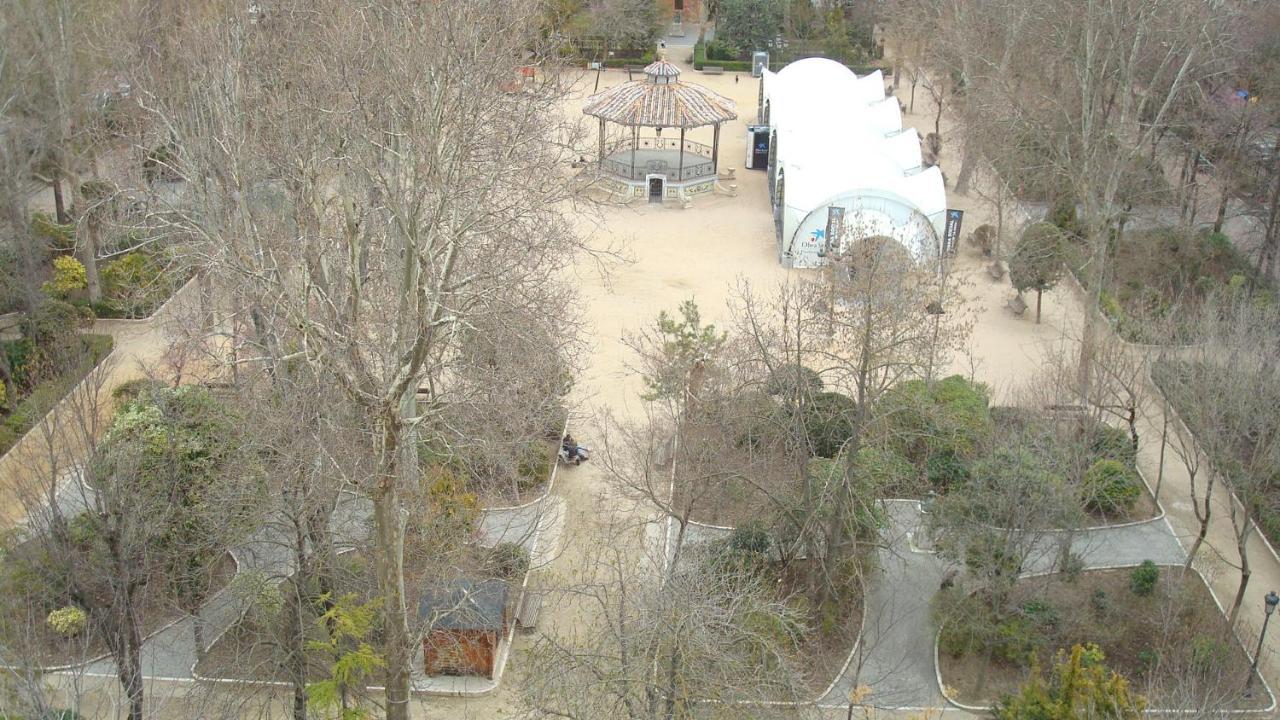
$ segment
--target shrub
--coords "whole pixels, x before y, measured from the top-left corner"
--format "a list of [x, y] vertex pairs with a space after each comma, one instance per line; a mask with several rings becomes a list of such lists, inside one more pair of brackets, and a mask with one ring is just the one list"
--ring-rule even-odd
[[65, 638], [75, 637], [84, 631], [87, 625], [87, 616], [83, 609], [75, 606], [66, 606], [50, 612], [46, 619], [48, 626], [56, 633]]
[[1024, 664], [1045, 645], [1045, 639], [1037, 623], [1029, 617], [1015, 616], [997, 625], [993, 644], [990, 649], [995, 656], [1012, 663]]
[[176, 168], [177, 156], [176, 147], [170, 143], [163, 143], [150, 150], [143, 162], [143, 170], [144, 178], [150, 183], [158, 180], [173, 181], [181, 179], [181, 175]]
[[985, 256], [989, 256], [992, 254], [996, 237], [996, 227], [990, 224], [982, 224], [969, 235], [969, 242]]
[[812, 398], [823, 391], [824, 383], [817, 372], [805, 366], [796, 364], [789, 364], [778, 368], [771, 372], [765, 386], [766, 393], [772, 396], [779, 396], [785, 403], [798, 395], [807, 398]]
[[1144, 561], [1139, 565], [1131, 570], [1129, 584], [1131, 592], [1139, 596], [1149, 596], [1155, 591], [1159, 578], [1159, 568], [1149, 559]]
[[1066, 578], [1069, 583], [1074, 583], [1078, 581], [1085, 568], [1085, 562], [1082, 556], [1073, 552], [1068, 552], [1063, 564], [1062, 570], [1065, 574]]
[[1078, 219], [1075, 199], [1069, 196], [1060, 195], [1054, 202], [1045, 218], [1045, 222], [1051, 224], [1070, 236], [1076, 238], [1082, 238], [1083, 234]]
[[1225, 643], [1214, 637], [1203, 635], [1198, 635], [1193, 638], [1191, 645], [1191, 663], [1196, 670], [1202, 673], [1209, 673], [1214, 672], [1226, 665], [1229, 657], [1229, 648]]
[[102, 269], [102, 282], [106, 305], [110, 308], [107, 314], [133, 318], [144, 317], [155, 311], [174, 291], [173, 283], [160, 262], [147, 252], [135, 251], [126, 254], [104, 265]]
[[113, 389], [111, 395], [113, 399], [119, 403], [127, 403], [135, 400], [156, 388], [163, 387], [160, 382], [147, 378], [137, 378], [120, 383]]
[[1141, 493], [1138, 476], [1120, 461], [1105, 459], [1095, 462], [1085, 473], [1083, 485], [1084, 503], [1089, 510], [1109, 515], [1131, 511]]
[[529, 445], [522, 454], [517, 465], [517, 485], [522, 492], [533, 488], [544, 482], [549, 478], [553, 457], [553, 452], [549, 446], [544, 443], [538, 442]]
[[1144, 649], [1139, 651], [1137, 655], [1138, 671], [1141, 675], [1146, 675], [1156, 668], [1160, 656], [1158, 651], [1150, 649]]
[[1092, 594], [1090, 600], [1091, 607], [1097, 615], [1104, 618], [1110, 614], [1113, 608], [1111, 601], [1105, 590], [1098, 588]]
[[55, 219], [44, 213], [36, 212], [32, 214], [31, 229], [33, 234], [44, 241], [48, 246], [56, 251], [69, 252], [75, 248], [75, 225], [57, 223]]
[[1024, 604], [1021, 609], [1022, 614], [1040, 628], [1051, 628], [1057, 626], [1060, 620], [1060, 614], [1056, 608], [1043, 600], [1033, 600]]
[[478, 500], [474, 494], [466, 491], [466, 482], [448, 468], [438, 468], [435, 472], [435, 476], [428, 488], [428, 495], [431, 503], [437, 514], [458, 523], [465, 532], [469, 532], [477, 518], [480, 510]]
[[502, 542], [494, 546], [490, 551], [486, 559], [486, 567], [488, 572], [502, 579], [509, 580], [522, 576], [528, 569], [530, 564], [530, 557], [527, 549], [518, 543]]
[[857, 410], [856, 401], [845, 395], [833, 392], [823, 392], [814, 396], [805, 407], [803, 422], [814, 456], [831, 458], [836, 456], [854, 432], [853, 417]]
[[1096, 458], [1120, 461], [1128, 467], [1133, 467], [1136, 460], [1136, 451], [1133, 445], [1131, 437], [1127, 431], [1100, 422], [1093, 430], [1093, 437], [1089, 447]]
[[952, 450], [948, 449], [943, 451], [931, 454], [926, 463], [926, 476], [931, 485], [940, 492], [952, 487], [960, 485], [968, 481], [970, 477], [967, 464]]
[[749, 521], [734, 528], [729, 539], [729, 545], [735, 552], [762, 555], [768, 552], [772, 542], [769, 532], [765, 526], [759, 521]]
[[69, 298], [74, 293], [87, 288], [87, 272], [85, 266], [77, 259], [71, 256], [59, 256], [53, 259], [53, 279], [42, 284], [41, 290], [51, 297], [62, 300]]

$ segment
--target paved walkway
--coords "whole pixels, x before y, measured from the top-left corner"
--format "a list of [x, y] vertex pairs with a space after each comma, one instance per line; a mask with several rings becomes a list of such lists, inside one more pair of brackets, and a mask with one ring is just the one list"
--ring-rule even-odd
[[[536, 502], [520, 507], [485, 510], [479, 522], [480, 543], [488, 548], [504, 541], [519, 544], [532, 551], [531, 567], [536, 568], [549, 562], [559, 547], [558, 539], [563, 521], [563, 502], [550, 497], [548, 502]], [[152, 680], [193, 680], [197, 658], [192, 617], [185, 616], [146, 637], [143, 645], [142, 666], [144, 676]], [[295, 573], [296, 565], [290, 549], [288, 523], [283, 517], [267, 522], [246, 541], [232, 550], [238, 573], [256, 572], [275, 583]], [[330, 524], [339, 553], [361, 546], [371, 533], [373, 505], [366, 497], [345, 493], [335, 508]], [[203, 622], [205, 644], [210, 646], [239, 620], [248, 609], [249, 600], [229, 585], [213, 595], [200, 609], [199, 616]], [[70, 474], [57, 498], [64, 511], [83, 510], [87, 501], [86, 492], [74, 492], [75, 488], [84, 488], [77, 474]], [[457, 692], [456, 681], [419, 676], [415, 676], [415, 689], [426, 692]], [[115, 662], [104, 657], [82, 667], [87, 674], [115, 677]], [[488, 690], [493, 683], [486, 678], [477, 678]]]
[[[865, 599], [865, 617], [862, 635], [846, 671], [819, 702], [825, 706], [844, 706], [852, 689], [863, 684], [872, 688], [867, 702], [881, 708], [938, 708], [945, 704], [938, 687], [934, 649], [937, 630], [930, 607], [949, 563], [933, 553], [919, 548], [915, 541], [926, 521], [918, 502], [910, 500], [888, 500], [884, 503], [889, 520], [883, 535], [885, 547], [878, 551], [879, 568]], [[1139, 524], [1083, 530], [1073, 534], [1072, 551], [1081, 556], [1087, 569], [1135, 565], [1149, 558], [1159, 564], [1180, 564], [1185, 558], [1185, 551], [1162, 518]], [[1032, 551], [1024, 575], [1049, 572], [1058, 553], [1058, 537], [1043, 536], [1041, 546]]]

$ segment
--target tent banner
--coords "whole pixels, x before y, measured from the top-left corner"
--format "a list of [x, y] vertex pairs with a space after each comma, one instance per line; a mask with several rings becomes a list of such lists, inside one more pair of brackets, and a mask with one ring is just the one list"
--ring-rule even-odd
[[946, 212], [946, 218], [943, 236], [942, 251], [945, 256], [955, 256], [958, 250], [960, 231], [964, 211], [956, 209], [948, 209]]

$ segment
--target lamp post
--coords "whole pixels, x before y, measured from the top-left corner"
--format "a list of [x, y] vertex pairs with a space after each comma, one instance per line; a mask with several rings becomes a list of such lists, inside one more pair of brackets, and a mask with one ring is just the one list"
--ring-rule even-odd
[[1265, 595], [1265, 610], [1264, 623], [1261, 630], [1256, 650], [1252, 661], [1251, 668], [1245, 687], [1245, 697], [1251, 697], [1254, 678], [1257, 674], [1258, 665], [1269, 621], [1280, 602], [1280, 597], [1274, 590]]

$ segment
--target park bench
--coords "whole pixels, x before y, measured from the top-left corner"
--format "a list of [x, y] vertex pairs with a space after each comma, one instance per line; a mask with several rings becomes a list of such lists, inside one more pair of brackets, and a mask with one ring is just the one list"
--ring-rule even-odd
[[724, 74], [724, 68], [721, 66], [708, 66], [704, 65], [701, 71], [705, 74], [718, 75]]
[[1006, 307], [1019, 316], [1023, 315], [1027, 308], [1027, 305], [1020, 295], [1016, 295], [1007, 301]]

